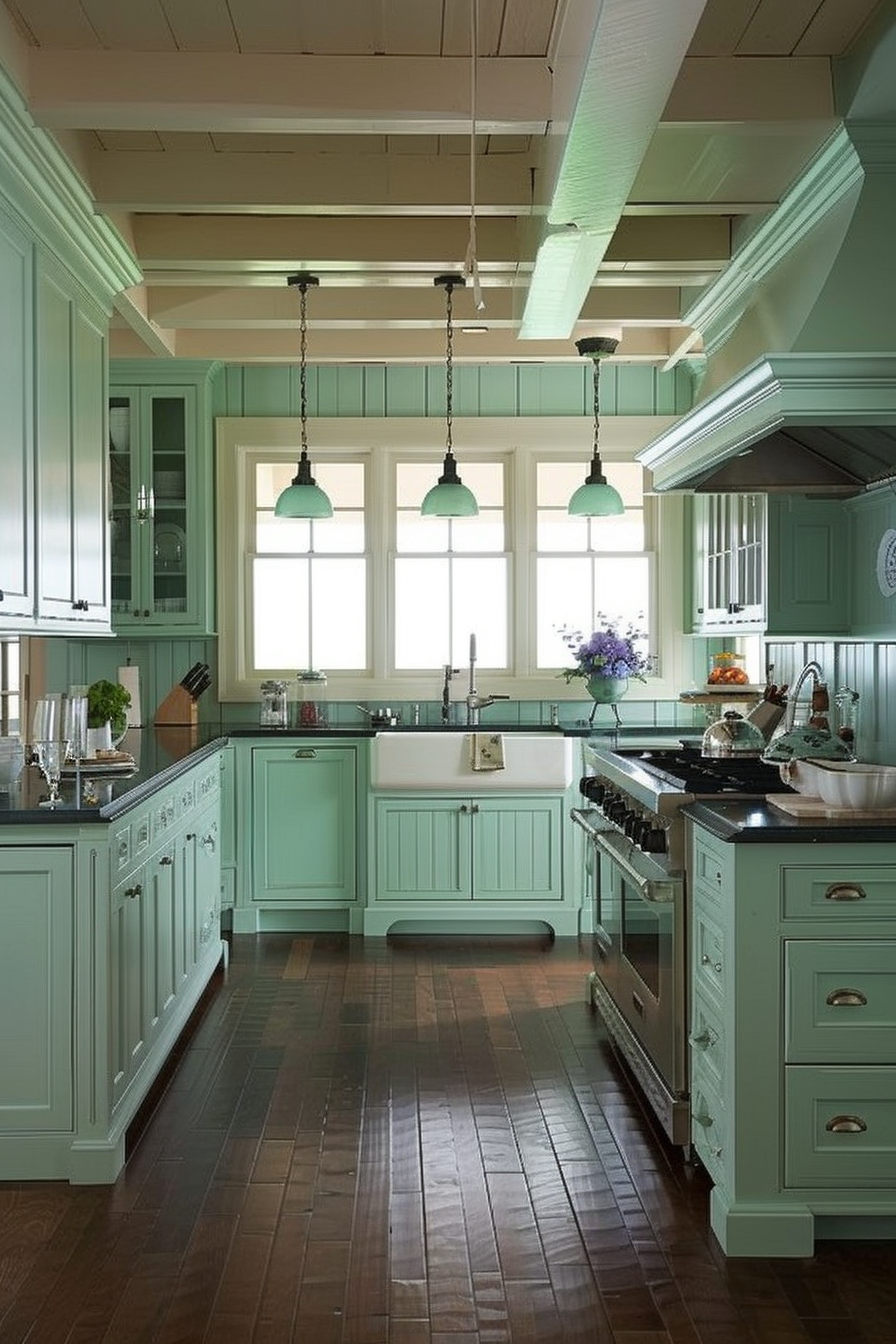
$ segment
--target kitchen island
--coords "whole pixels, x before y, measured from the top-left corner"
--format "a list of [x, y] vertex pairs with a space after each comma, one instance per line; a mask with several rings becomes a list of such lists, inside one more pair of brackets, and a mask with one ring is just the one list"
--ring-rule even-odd
[[127, 744], [140, 764], [130, 772], [111, 772], [98, 761], [84, 767], [98, 803], [76, 806], [73, 780], [63, 782], [63, 807], [40, 808], [41, 779], [31, 766], [0, 815], [0, 1007], [5, 1025], [0, 1044], [0, 1179], [62, 1179], [77, 1183], [111, 1183], [124, 1163], [125, 1133], [225, 953], [220, 931], [220, 738], [148, 731], [130, 735]]
[[690, 830], [691, 896], [690, 1090], [692, 1143], [714, 1183], [710, 1201], [710, 1224], [726, 1254], [741, 1256], [810, 1256], [817, 1238], [896, 1238], [896, 832], [891, 822], [858, 817], [799, 820], [763, 800], [695, 802], [683, 808]]

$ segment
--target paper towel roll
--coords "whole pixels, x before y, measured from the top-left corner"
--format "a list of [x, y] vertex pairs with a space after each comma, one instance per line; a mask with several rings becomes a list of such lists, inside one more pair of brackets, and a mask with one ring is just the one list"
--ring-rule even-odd
[[131, 694], [131, 703], [127, 713], [128, 727], [133, 728], [142, 727], [142, 718], [139, 679], [139, 668], [132, 665], [127, 665], [118, 668], [118, 681]]

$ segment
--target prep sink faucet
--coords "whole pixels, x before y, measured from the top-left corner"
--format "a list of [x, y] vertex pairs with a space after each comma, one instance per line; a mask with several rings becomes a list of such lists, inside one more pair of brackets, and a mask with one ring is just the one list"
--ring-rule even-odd
[[[823, 679], [823, 672], [819, 663], [813, 660], [806, 663], [798, 674], [788, 695], [788, 701], [783, 724], [783, 731], [787, 732], [793, 729], [796, 715], [798, 697], [806, 680], [811, 676], [812, 680], [812, 696], [810, 714], [815, 711], [828, 708], [826, 688]], [[820, 692], [825, 692], [821, 697], [821, 704], [817, 703]]]
[[469, 686], [468, 693], [465, 698], [466, 710], [466, 720], [468, 726], [478, 726], [480, 710], [499, 700], [509, 700], [509, 695], [503, 694], [497, 694], [482, 696], [477, 692], [475, 682], [475, 671], [477, 647], [475, 634], [471, 634], [469, 650]]

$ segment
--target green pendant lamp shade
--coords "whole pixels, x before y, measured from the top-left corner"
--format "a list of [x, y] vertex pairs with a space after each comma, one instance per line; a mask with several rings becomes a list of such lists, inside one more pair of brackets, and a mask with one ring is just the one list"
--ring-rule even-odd
[[442, 474], [435, 485], [426, 493], [421, 508], [421, 516], [450, 517], [469, 517], [478, 515], [478, 506], [472, 491], [462, 483], [458, 475], [452, 444], [453, 349], [452, 344], [452, 291], [455, 286], [463, 286], [465, 282], [463, 276], [443, 275], [435, 278], [434, 284], [444, 286], [446, 293], [446, 410], [447, 442]]
[[569, 501], [568, 514], [580, 516], [606, 516], [623, 514], [624, 504], [618, 491], [608, 483], [603, 473], [599, 452], [599, 370], [601, 360], [614, 353], [618, 345], [618, 340], [611, 337], [591, 337], [577, 341], [576, 346], [580, 355], [591, 357], [593, 364], [593, 403], [594, 425], [593, 452], [589, 472], [583, 485], [576, 490]]
[[276, 516], [294, 518], [327, 518], [333, 515], [332, 505], [328, 496], [316, 483], [311, 473], [311, 465], [307, 451], [307, 402], [306, 369], [307, 318], [306, 305], [308, 288], [319, 283], [316, 277], [306, 272], [300, 272], [288, 277], [288, 284], [298, 286], [300, 293], [300, 401], [301, 449], [296, 475], [289, 486], [281, 492], [276, 502], [274, 511]]

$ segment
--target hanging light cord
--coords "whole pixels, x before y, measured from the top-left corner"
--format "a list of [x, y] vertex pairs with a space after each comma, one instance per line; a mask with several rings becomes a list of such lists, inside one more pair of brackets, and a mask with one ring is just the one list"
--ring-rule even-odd
[[600, 360], [596, 357], [593, 361], [593, 460], [599, 460], [599, 394]]
[[476, 309], [480, 311], [486, 308], [481, 289], [477, 256], [476, 221], [475, 205], [476, 199], [477, 72], [478, 36], [478, 0], [470, 0], [470, 34], [471, 56], [470, 87], [471, 112], [470, 149], [470, 216], [468, 245], [464, 266], [464, 274], [472, 278], [474, 303]]

